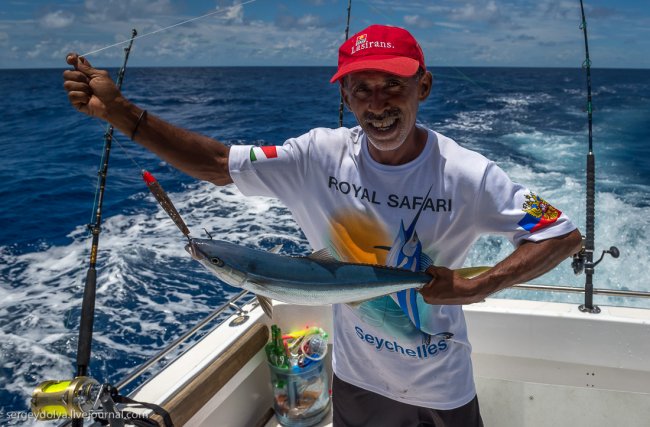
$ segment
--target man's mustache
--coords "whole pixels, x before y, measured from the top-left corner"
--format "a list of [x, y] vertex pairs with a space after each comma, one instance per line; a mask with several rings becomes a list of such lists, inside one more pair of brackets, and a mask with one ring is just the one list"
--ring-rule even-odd
[[384, 111], [381, 115], [377, 115], [373, 113], [368, 112], [364, 114], [364, 121], [380, 121], [389, 118], [396, 118], [400, 116], [401, 112], [399, 108], [391, 108], [391, 109]]

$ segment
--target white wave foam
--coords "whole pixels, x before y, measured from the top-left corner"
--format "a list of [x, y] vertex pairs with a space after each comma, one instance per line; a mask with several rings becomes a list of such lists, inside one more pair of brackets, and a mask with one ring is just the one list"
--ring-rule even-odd
[[575, 165], [580, 163], [584, 157], [582, 150], [579, 150], [581, 142], [576, 140], [575, 134], [569, 135], [545, 133], [539, 131], [525, 132], [521, 131], [504, 135], [501, 138], [507, 145], [520, 152], [525, 152], [527, 157], [534, 159], [535, 166], [550, 171], [557, 171], [559, 166], [564, 170], [568, 169], [575, 171]]
[[[601, 252], [613, 245], [618, 247], [621, 253], [620, 258], [614, 259], [608, 256], [597, 266], [594, 282], [596, 288], [650, 291], [650, 285], [646, 279], [645, 269], [650, 263], [650, 243], [646, 237], [650, 226], [650, 219], [646, 214], [647, 209], [630, 204], [617, 195], [607, 192], [597, 192], [596, 197], [595, 258], [599, 257]], [[506, 163], [501, 165], [512, 179], [527, 186], [567, 214], [584, 234], [586, 219], [586, 207], [584, 183], [562, 173], [552, 172], [511, 163]], [[512, 250], [512, 246], [502, 237], [483, 237], [477, 242], [470, 252], [466, 265], [491, 265], [506, 257]], [[568, 259], [550, 272], [531, 283], [570, 286], [584, 286], [585, 275], [575, 276]], [[579, 302], [582, 295], [535, 293], [509, 290], [500, 293], [500, 297], [512, 297], [550, 301]], [[647, 300], [601, 297], [599, 303], [650, 308]]]
[[495, 111], [486, 110], [482, 111], [470, 111], [458, 113], [456, 117], [448, 119], [446, 119], [442, 127], [446, 130], [454, 130], [478, 132], [485, 132], [492, 131], [494, 122], [498, 117], [498, 113]]
[[[116, 382], [128, 372], [128, 367], [141, 363], [222, 303], [233, 291], [224, 288], [184, 251], [184, 238], [161, 208], [150, 214], [118, 215], [105, 219], [99, 243], [96, 313], [91, 374], [101, 381]], [[84, 226], [70, 232], [71, 244], [64, 246], [54, 246], [35, 252], [15, 256], [6, 248], [0, 248], [0, 263], [3, 280], [0, 284], [0, 317], [3, 321], [0, 332], [3, 366], [12, 373], [5, 390], [22, 398], [26, 411], [31, 391], [41, 380], [72, 378], [78, 333], [79, 310], [89, 255], [90, 239]], [[307, 252], [307, 244], [293, 221], [289, 212], [273, 199], [244, 197], [233, 187], [218, 188], [206, 183], [190, 185], [185, 192], [169, 195], [196, 236], [206, 227], [214, 237], [252, 246], [262, 246], [265, 241], [287, 244], [287, 250], [296, 253]], [[149, 197], [152, 206], [157, 206], [153, 198]]]

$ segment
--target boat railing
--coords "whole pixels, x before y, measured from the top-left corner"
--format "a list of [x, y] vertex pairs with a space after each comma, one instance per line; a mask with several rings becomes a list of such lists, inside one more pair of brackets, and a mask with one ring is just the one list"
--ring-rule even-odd
[[[532, 290], [554, 292], [579, 293], [585, 293], [585, 288], [577, 286], [574, 287], [570, 286], [562, 286], [538, 284], [517, 284], [511, 288], [525, 290]], [[645, 298], [650, 298], [650, 292], [627, 290], [610, 289], [600, 288], [593, 288], [593, 295], [601, 295], [613, 297]]]
[[[116, 384], [116, 388], [121, 391], [127, 386], [139, 379], [155, 365], [183, 345], [187, 343], [200, 332], [221, 316], [224, 318], [213, 326], [218, 327], [231, 317], [233, 312], [240, 314], [237, 318], [241, 324], [248, 318], [247, 314], [242, 307], [254, 300], [253, 295], [246, 290], [242, 291], [234, 295], [226, 302], [200, 321], [192, 328], [176, 339], [140, 366], [133, 372]], [[66, 427], [72, 424], [73, 419], [69, 419], [58, 425], [58, 427]], [[93, 426], [98, 425], [95, 422]]]
[[[243, 290], [232, 297], [226, 302], [198, 323], [191, 329], [176, 339], [146, 362], [135, 371], [115, 385], [120, 390], [133, 382], [150, 369], [154, 365], [192, 338], [215, 320], [226, 313], [230, 313], [229, 310], [239, 313], [242, 318], [246, 315], [239, 304], [243, 305], [250, 302], [251, 296], [248, 291]], [[217, 323], [215, 327], [219, 326], [231, 316], [226, 316], [221, 322]]]

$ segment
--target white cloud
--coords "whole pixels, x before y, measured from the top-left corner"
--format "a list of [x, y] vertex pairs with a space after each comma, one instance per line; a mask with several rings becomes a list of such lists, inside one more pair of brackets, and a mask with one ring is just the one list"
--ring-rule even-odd
[[85, 0], [84, 5], [88, 20], [92, 22], [99, 22], [128, 21], [137, 18], [150, 18], [156, 15], [168, 13], [172, 12], [173, 10], [170, 0]]
[[70, 25], [74, 22], [75, 16], [74, 14], [60, 10], [46, 14], [40, 19], [40, 23], [43, 27], [51, 29], [57, 29], [64, 28]]
[[288, 31], [299, 28], [302, 29], [313, 29], [318, 27], [322, 27], [320, 19], [317, 15], [309, 14], [304, 15], [299, 17], [294, 16], [290, 14], [278, 14], [275, 19], [275, 23], [278, 28]]
[[411, 28], [426, 29], [430, 29], [434, 27], [441, 27], [448, 28], [456, 30], [460, 30], [465, 29], [465, 25], [457, 23], [430, 20], [426, 18], [421, 15], [406, 15], [403, 17], [407, 29]]
[[38, 43], [29, 50], [25, 52], [25, 56], [30, 59], [32, 59], [39, 58], [42, 54], [48, 50], [49, 43], [47, 41], [43, 41]]
[[242, 23], [244, 18], [244, 12], [242, 4], [238, 4], [226, 8], [225, 12], [221, 17], [225, 20], [232, 23]]
[[7, 44], [9, 39], [9, 35], [5, 32], [0, 32], [0, 44], [3, 45]]
[[451, 18], [460, 21], [493, 21], [501, 19], [501, 13], [495, 1], [491, 0], [482, 4], [479, 2], [467, 3], [460, 7], [454, 8], [451, 12]]
[[404, 15], [404, 21], [409, 27], [426, 28], [430, 28], [434, 25], [430, 21], [424, 18], [420, 15]]
[[298, 22], [299, 26], [306, 28], [315, 27], [319, 25], [319, 20], [318, 16], [308, 14], [298, 19]]

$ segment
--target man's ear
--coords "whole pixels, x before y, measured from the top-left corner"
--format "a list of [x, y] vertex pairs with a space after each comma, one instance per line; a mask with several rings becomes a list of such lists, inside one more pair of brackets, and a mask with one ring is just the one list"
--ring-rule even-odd
[[433, 76], [430, 71], [426, 71], [424, 75], [421, 78], [419, 84], [419, 101], [423, 101], [427, 99], [431, 91], [433, 82]]

